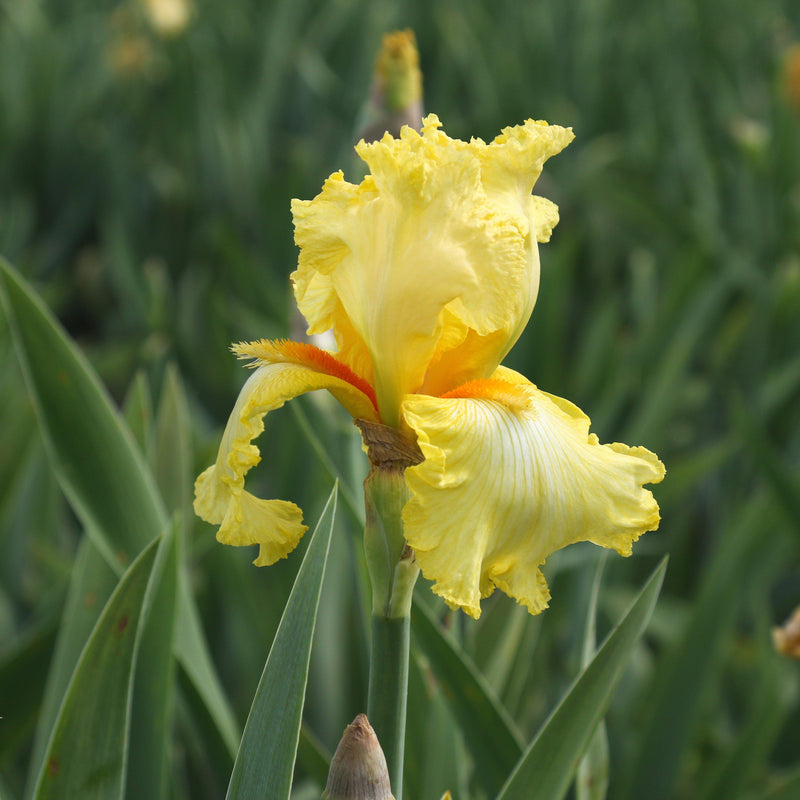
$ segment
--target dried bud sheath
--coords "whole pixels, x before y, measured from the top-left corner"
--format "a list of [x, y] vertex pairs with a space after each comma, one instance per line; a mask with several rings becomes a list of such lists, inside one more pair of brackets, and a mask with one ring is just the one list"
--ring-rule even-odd
[[327, 783], [321, 800], [394, 800], [391, 790], [387, 764], [382, 750], [374, 731], [365, 714], [359, 714], [351, 724], [347, 726], [332, 760]]

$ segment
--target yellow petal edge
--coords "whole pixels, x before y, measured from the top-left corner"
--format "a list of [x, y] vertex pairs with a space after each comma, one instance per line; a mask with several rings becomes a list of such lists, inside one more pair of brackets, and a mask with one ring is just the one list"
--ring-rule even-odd
[[270, 565], [283, 558], [294, 549], [307, 528], [302, 522], [302, 511], [293, 503], [281, 500], [263, 500], [246, 491], [244, 487], [246, 473], [261, 460], [260, 450], [252, 442], [264, 429], [263, 417], [270, 411], [280, 408], [288, 400], [306, 392], [327, 388], [352, 413], [367, 419], [376, 419], [376, 413], [370, 398], [348, 380], [321, 370], [333, 368], [345, 375], [347, 370], [338, 370], [331, 356], [306, 344], [261, 342], [239, 345], [234, 349], [243, 357], [253, 357], [257, 367], [242, 389], [226, 426], [215, 463], [196, 479], [194, 508], [199, 517], [219, 527], [216, 539], [222, 543], [238, 546], [259, 544], [259, 553], [254, 563], [258, 566]]
[[[292, 202], [296, 242], [300, 249], [298, 268], [292, 276], [297, 304], [309, 323], [309, 334], [334, 329], [342, 359], [363, 375], [369, 362], [384, 423], [397, 425], [399, 406], [405, 394], [419, 391], [441, 342], [465, 338], [469, 330], [481, 337], [493, 337], [481, 377], [488, 377], [526, 325], [539, 289], [538, 241], [546, 241], [558, 218], [556, 205], [530, 194], [545, 160], [565, 147], [573, 137], [571, 130], [530, 120], [523, 125], [507, 128], [489, 145], [478, 139], [465, 142], [446, 136], [436, 115], [427, 116], [420, 133], [405, 126], [398, 140], [387, 134], [378, 143], [359, 143], [356, 149], [371, 171], [358, 186], [345, 181], [341, 172], [331, 175], [316, 199]], [[457, 327], [457, 335], [447, 330], [450, 323]]]
[[600, 445], [595, 435], [589, 433], [589, 418], [568, 401], [543, 393], [521, 376], [504, 369], [496, 374], [513, 380], [477, 381], [464, 397], [407, 396], [403, 408], [404, 418], [415, 432], [426, 461], [406, 471], [406, 480], [412, 496], [403, 513], [406, 539], [416, 553], [423, 575], [434, 582], [433, 591], [475, 618], [480, 617], [480, 600], [499, 588], [536, 614], [547, 607], [550, 594], [540, 567], [552, 552], [583, 539], [627, 555], [638, 536], [659, 526], [658, 503], [642, 484], [660, 482], [665, 468], [653, 453], [641, 447], [631, 448], [621, 444]]

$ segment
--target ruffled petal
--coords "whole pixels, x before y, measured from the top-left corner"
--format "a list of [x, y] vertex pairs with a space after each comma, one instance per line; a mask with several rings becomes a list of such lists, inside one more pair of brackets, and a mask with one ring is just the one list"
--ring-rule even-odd
[[259, 448], [251, 443], [264, 429], [263, 418], [266, 413], [280, 407], [288, 400], [303, 393], [323, 389], [329, 390], [354, 417], [378, 420], [371, 387], [329, 354], [310, 345], [291, 342], [260, 341], [235, 347], [240, 356], [253, 358], [257, 367], [242, 389], [227, 424], [215, 463], [200, 475], [195, 484], [194, 512], [207, 521], [219, 525], [217, 541], [235, 546], [260, 544], [259, 554], [254, 563], [259, 566], [269, 565], [286, 556], [296, 546], [306, 529], [302, 522], [302, 512], [295, 504], [281, 500], [263, 500], [244, 490], [245, 474], [261, 460]]
[[489, 146], [477, 139], [468, 143], [448, 138], [434, 114], [426, 118], [421, 134], [405, 127], [399, 140], [387, 135], [379, 142], [358, 145], [357, 151], [372, 171], [358, 187], [344, 181], [341, 173], [332, 174], [314, 201], [294, 201], [295, 238], [300, 250], [298, 270], [292, 275], [298, 304], [313, 334], [337, 326], [336, 312], [350, 320], [350, 331], [336, 331], [340, 347], [349, 352], [355, 364], [361, 347], [369, 351], [379, 406], [385, 424], [398, 424], [401, 397], [420, 388], [440, 341], [457, 340], [445, 330], [449, 323], [470, 329], [480, 338], [502, 333], [483, 354], [490, 359], [473, 377], [488, 377], [528, 320], [538, 289], [539, 266], [536, 239], [548, 234], [555, 220], [552, 206], [533, 199], [529, 193], [545, 159], [569, 142], [571, 131], [533, 122], [507, 129]]
[[406, 540], [414, 549], [424, 576], [435, 582], [433, 590], [477, 619], [480, 614], [480, 598], [490, 595], [496, 586], [526, 606], [534, 614], [546, 608], [550, 595], [540, 567], [551, 552], [583, 539], [628, 555], [633, 542], [643, 533], [659, 526], [658, 505], [643, 484], [660, 482], [664, 475], [664, 467], [651, 451], [619, 444], [600, 445], [595, 435], [589, 433], [589, 419], [570, 402], [547, 395], [515, 373], [505, 371], [514, 381], [492, 379], [472, 382], [442, 398], [419, 395], [404, 398], [403, 417], [417, 435], [425, 462], [406, 470], [406, 481], [412, 496], [403, 513]]

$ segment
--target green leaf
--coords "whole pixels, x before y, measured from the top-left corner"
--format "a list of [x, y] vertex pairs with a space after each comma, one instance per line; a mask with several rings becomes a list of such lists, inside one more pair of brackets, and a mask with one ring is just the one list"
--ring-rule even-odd
[[791, 774], [786, 776], [781, 780], [773, 788], [766, 792], [757, 796], [757, 800], [795, 800], [800, 794], [800, 769], [796, 769]]
[[[36, 429], [36, 421], [30, 401], [19, 379], [17, 361], [15, 356], [13, 361], [4, 357], [0, 362], [0, 374], [4, 375], [0, 389], [0, 515], [6, 514], [18, 495], [21, 475], [25, 473], [20, 466], [30, 458], [29, 453], [41, 446]], [[9, 527], [0, 536], [0, 547], [4, 549], [0, 571], [7, 589], [11, 583], [9, 571], [14, 572], [19, 576], [16, 566], [9, 563], [6, 547], [9, 547]]]
[[[787, 716], [796, 705], [797, 691], [795, 665], [774, 652], [761, 654], [757, 678], [749, 694], [750, 707], [748, 716], [736, 734], [735, 740], [725, 749], [720, 761], [704, 786], [696, 788], [693, 794], [698, 800], [714, 800], [718, 798], [732, 798], [740, 796], [742, 788], [755, 784], [754, 777], [759, 776], [759, 767], [767, 762], [775, 739], [786, 722]], [[766, 635], [763, 640], [765, 649], [772, 644]]]
[[131, 798], [148, 798], [154, 800], [169, 797], [168, 768], [171, 762], [171, 747], [174, 704], [174, 661], [173, 650], [177, 603], [178, 561], [180, 521], [176, 521], [173, 525], [173, 542], [168, 551], [160, 580], [154, 592], [147, 619], [143, 622], [133, 690], [133, 701], [130, 725], [129, 761], [125, 796]]
[[735, 396], [732, 405], [734, 422], [750, 455], [763, 472], [769, 483], [778, 502], [785, 512], [785, 518], [800, 534], [800, 482], [788, 460], [784, 460], [770, 441], [770, 437], [759, 410], [747, 405], [742, 397]]
[[648, 715], [639, 732], [639, 754], [619, 796], [633, 800], [646, 797], [652, 800], [666, 800], [674, 796], [673, 788], [683, 753], [688, 745], [696, 713], [737, 612], [746, 573], [759, 559], [759, 549], [763, 548], [763, 531], [770, 528], [772, 510], [765, 500], [765, 492], [747, 500], [745, 509], [737, 508], [730, 513], [737, 518], [725, 527], [725, 541], [715, 552], [693, 604], [693, 614], [682, 636], [662, 661], [649, 697]]
[[446, 698], [436, 682], [429, 665], [416, 647], [414, 657], [410, 661], [407, 730], [413, 734], [406, 737], [403, 787], [405, 796], [411, 798], [441, 798], [447, 789], [456, 797], [469, 796], [466, 792], [461, 792], [462, 776], [472, 772], [472, 764], [465, 754], [462, 737]]
[[297, 756], [297, 761], [304, 771], [312, 777], [321, 785], [325, 785], [330, 765], [331, 755], [309, 727], [304, 723], [301, 728]]
[[231, 754], [207, 706], [199, 695], [193, 678], [186, 672], [185, 665], [177, 664], [178, 690], [175, 697], [176, 727], [181, 750], [172, 776], [199, 782], [203, 787], [202, 797], [216, 799], [224, 796], [236, 753]]
[[4, 646], [0, 661], [0, 707], [6, 720], [13, 720], [14, 725], [0, 723], [0, 761], [6, 761], [20, 745], [25, 744], [35, 726], [40, 707], [42, 693], [55, 643], [57, 626], [57, 615], [49, 614], [46, 618], [8, 647]]
[[[227, 800], [245, 800], [267, 797], [271, 800], [289, 800], [301, 725], [312, 640], [335, 516], [338, 484], [333, 489], [314, 532], [290, 595], [266, 662], [247, 721], [227, 792]], [[329, 513], [330, 522], [322, 525]]]
[[[603, 800], [607, 796], [609, 764], [609, 753], [608, 740], [605, 723], [601, 720], [579, 765], [576, 783], [576, 800]], [[603, 550], [599, 556], [595, 572], [587, 614], [582, 657], [582, 665], [584, 669], [590, 664], [596, 649], [596, 621], [598, 597], [603, 574], [609, 551]]]
[[[323, 467], [332, 480], [339, 480], [339, 471], [329, 455], [316, 430], [309, 420], [300, 403], [292, 403], [288, 406], [300, 431]], [[364, 508], [363, 499], [358, 499], [347, 483], [342, 483], [339, 491], [354, 520], [363, 526], [364, 522]]]
[[186, 569], [182, 569], [179, 574], [178, 595], [178, 616], [175, 640], [175, 650], [181, 667], [192, 683], [208, 712], [230, 757], [235, 753], [239, 738], [238, 727], [229, 703], [220, 683], [210, 656], [200, 620], [198, 609], [192, 594]]
[[[64, 492], [107, 562], [117, 570], [168, 525], [164, 507], [140, 452], [91, 366], [41, 301], [6, 261], [0, 258], [0, 294], [15, 337], [18, 352], [50, 454]], [[238, 739], [237, 726], [211, 661], [186, 573], [182, 568], [179, 578], [179, 617], [176, 644], [178, 658], [192, 680], [231, 755], [235, 752]]]
[[50, 739], [63, 699], [81, 653], [101, 613], [117, 582], [116, 576], [96, 547], [92, 538], [87, 536], [82, 539], [73, 567], [69, 589], [56, 642], [55, 652], [51, 662], [37, 727], [28, 776], [28, 791], [25, 796], [30, 796], [44, 759], [45, 750]]
[[475, 763], [477, 777], [489, 793], [497, 792], [523, 751], [522, 739], [509, 715], [477, 668], [450, 635], [442, 631], [433, 616], [421, 603], [415, 602], [412, 617], [412, 630], [415, 643], [427, 656], [437, 680], [441, 683], [450, 701], [450, 708], [458, 722], [466, 744]]
[[126, 572], [105, 607], [80, 658], [71, 680], [40, 770], [34, 793], [35, 799], [76, 797], [103, 800], [123, 796], [132, 686], [143, 621], [147, 616], [170, 550], [174, 548], [174, 538], [170, 532], [148, 546]]
[[130, 430], [142, 453], [147, 453], [150, 445], [153, 414], [149, 383], [146, 374], [140, 370], [135, 375], [129, 387], [123, 403], [123, 415], [126, 423]]
[[732, 291], [731, 281], [720, 279], [707, 285], [692, 298], [679, 323], [649, 367], [648, 380], [641, 387], [639, 400], [627, 426], [624, 441], [648, 441], [653, 439], [663, 427], [663, 421], [669, 418], [674, 406], [674, 398], [678, 394], [677, 387], [686, 381], [687, 365], [708, 331], [716, 322], [719, 313]]
[[648, 580], [625, 616], [611, 632], [589, 665], [577, 679], [531, 743], [498, 795], [496, 800], [557, 800], [566, 794], [579, 761], [604, 713], [636, 643], [646, 627], [656, 603], [666, 568], [665, 558]]
[[500, 601], [488, 605], [476, 629], [472, 650], [477, 656], [483, 656], [483, 663], [478, 664], [487, 681], [508, 708], [503, 693], [509, 686], [514, 670], [516, 658], [520, 651], [525, 649], [525, 638], [531, 624], [538, 622], [537, 618], [531, 616], [527, 609], [508, 598], [506, 602], [501, 596]]
[[152, 458], [153, 469], [157, 484], [169, 510], [178, 512], [185, 518], [191, 512], [192, 460], [188, 409], [184, 388], [179, 374], [174, 364], [169, 364], [166, 371], [156, 419], [156, 427]]
[[0, 259], [0, 279], [5, 290], [6, 307], [25, 376], [64, 492], [90, 532], [107, 534], [95, 541], [111, 563], [127, 564], [166, 527], [166, 515], [150, 475], [128, 429], [124, 425], [95, 373], [83, 355], [69, 340], [40, 299], [33, 294], [7, 262]]

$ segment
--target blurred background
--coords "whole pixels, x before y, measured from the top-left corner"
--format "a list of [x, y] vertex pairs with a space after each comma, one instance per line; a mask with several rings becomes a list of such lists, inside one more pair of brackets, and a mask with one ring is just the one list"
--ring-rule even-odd
[[[775, 650], [772, 632], [800, 602], [800, 6], [790, 0], [440, 0], [229, 0], [0, 0], [0, 252], [30, 280], [97, 369], [157, 472], [162, 448], [179, 449], [183, 473], [159, 477], [170, 507], [183, 512], [196, 593], [213, 653], [236, 713], [243, 723], [302, 552], [266, 571], [251, 566], [254, 554], [216, 545], [211, 527], [192, 518], [192, 478], [214, 459], [222, 427], [247, 373], [227, 349], [232, 341], [297, 335], [288, 276], [296, 264], [289, 199], [314, 197], [327, 174], [341, 167], [352, 181], [361, 177], [352, 152], [383, 33], [411, 27], [419, 47], [426, 110], [437, 113], [452, 137], [492, 139], [504, 127], [531, 117], [574, 128], [576, 141], [548, 165], [535, 190], [558, 203], [562, 217], [550, 244], [541, 246], [542, 288], [530, 325], [507, 361], [544, 390], [571, 399], [589, 415], [600, 440], [646, 445], [665, 461], [668, 477], [654, 490], [663, 510], [661, 529], [641, 539], [631, 559], [609, 557], [598, 607], [598, 633], [605, 634], [663, 554], [671, 556], [662, 598], [607, 718], [612, 798], [772, 798], [800, 769], [799, 663]], [[16, 703], [13, 726], [0, 720], [0, 797], [17, 797], [23, 784], [39, 705], [80, 530], [52, 474], [4, 317], [0, 315], [0, 696]], [[327, 398], [313, 396], [270, 416], [253, 485], [257, 494], [297, 501], [312, 526], [338, 472], [344, 490], [312, 660], [306, 718], [323, 754], [334, 749], [342, 730], [366, 703], [367, 640], [363, 625], [366, 585], [359, 553], [362, 462], [357, 432]], [[574, 545], [548, 563], [552, 609], [533, 619], [498, 592], [477, 624], [453, 614], [448, 623], [529, 738], [579, 671], [587, 602], [598, 550]], [[409, 797], [481, 797], [443, 696], [419, 652], [412, 670], [407, 790]], [[222, 797], [228, 776], [177, 737], [175, 797]], [[312, 798], [320, 789], [300, 760], [295, 794]], [[23, 685], [11, 681], [22, 654], [30, 657]], [[178, 437], [164, 433], [173, 413], [182, 419]], [[422, 602], [439, 610], [421, 583]]]

